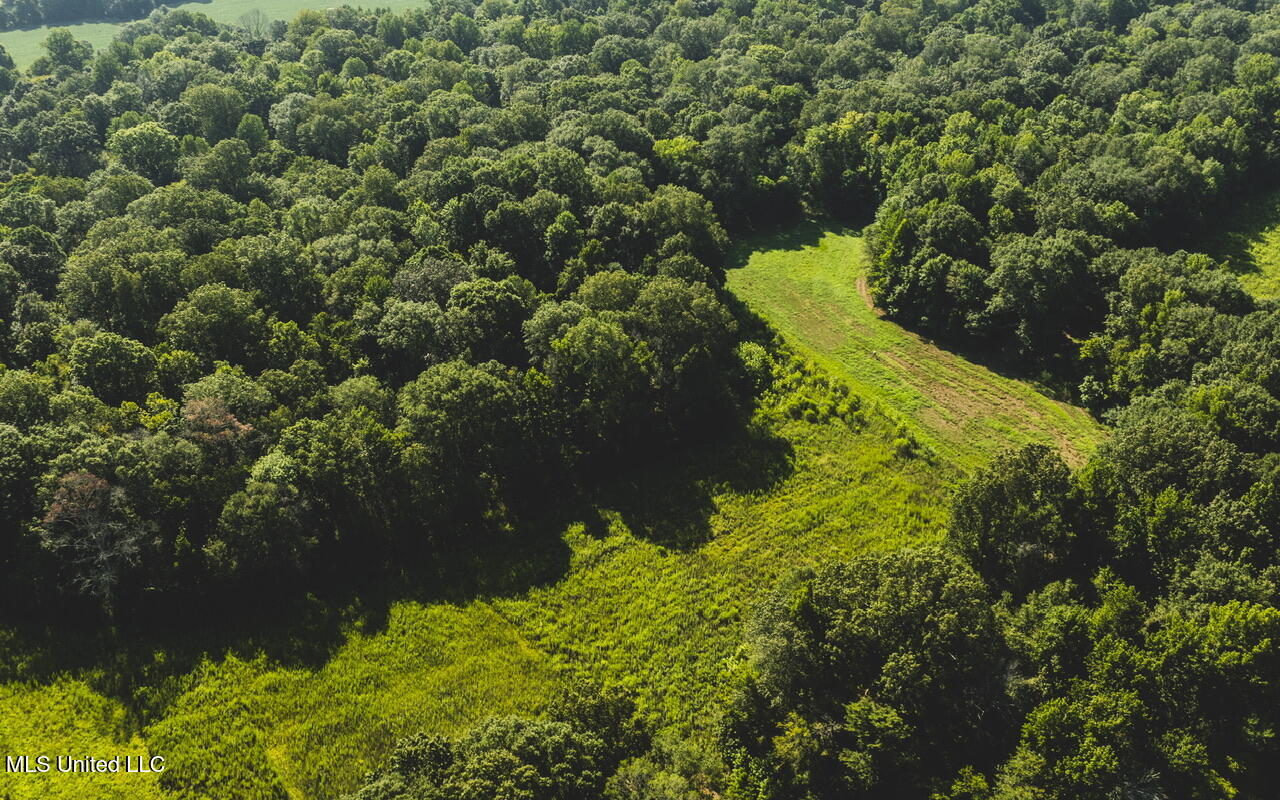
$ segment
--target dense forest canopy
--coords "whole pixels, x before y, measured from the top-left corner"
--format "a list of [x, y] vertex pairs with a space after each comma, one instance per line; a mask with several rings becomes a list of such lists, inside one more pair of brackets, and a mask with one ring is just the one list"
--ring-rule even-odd
[[1075, 474], [1044, 447], [1006, 454], [961, 488], [945, 547], [869, 556], [796, 576], [760, 607], [714, 716], [715, 744], [695, 752], [636, 729], [626, 697], [586, 691], [542, 719], [495, 718], [460, 739], [413, 738], [354, 796], [365, 799], [465, 797], [840, 797], [999, 798], [1260, 797], [1280, 781], [1280, 559], [1280, 306], [1250, 297], [1217, 262], [1184, 249], [1244, 190], [1271, 182], [1280, 152], [1280, 10], [1247, 2], [816, 2], [596, 2], [437, 2], [400, 15], [337, 8], [254, 33], [186, 12], [156, 13], [99, 53], [60, 30], [26, 73], [0, 55], [0, 481], [7, 607], [94, 611], [107, 621], [146, 609], [216, 608], [230, 596], [309, 591], [355, 571], [379, 576], [449, 549], [499, 547], [523, 516], [627, 462], [733, 424], [769, 377], [771, 356], [746, 334], [720, 287], [730, 235], [814, 214], [869, 224], [874, 294], [891, 317], [943, 339], [1010, 354], [1114, 423], [1112, 442]]

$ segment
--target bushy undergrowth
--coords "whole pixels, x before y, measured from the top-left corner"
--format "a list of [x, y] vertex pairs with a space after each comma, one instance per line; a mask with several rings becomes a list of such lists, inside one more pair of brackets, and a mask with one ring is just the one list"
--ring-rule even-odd
[[[843, 417], [841, 407], [857, 408], [860, 402], [842, 383], [798, 357], [761, 350], [765, 392], [750, 433], [637, 469], [575, 513], [563, 534], [563, 558], [540, 556], [558, 562], [553, 583], [456, 602], [397, 601], [373, 620], [354, 615], [334, 648], [319, 659], [273, 658], [264, 651], [216, 654], [187, 674], [155, 662], [145, 683], [126, 690], [125, 705], [145, 710], [122, 728], [152, 752], [165, 754], [171, 766], [158, 785], [182, 798], [272, 797], [283, 791], [319, 798], [349, 790], [388, 753], [397, 739], [419, 731], [458, 737], [487, 715], [536, 715], [547, 710], [564, 686], [579, 679], [623, 688], [635, 698], [639, 718], [687, 768], [692, 787], [699, 771], [722, 770], [709, 748], [712, 718], [704, 712], [717, 701], [720, 676], [738, 646], [742, 626], [759, 595], [795, 567], [935, 538], [944, 519], [945, 483], [936, 466], [896, 458], [891, 442], [895, 423], [866, 407]], [[20, 776], [0, 776], [0, 789], [22, 800], [72, 797], [107, 789], [101, 779], [83, 778], [38, 788]], [[41, 707], [48, 696], [18, 683], [9, 688], [26, 703], [6, 704], [0, 714]], [[116, 728], [95, 727], [73, 714], [90, 748], [108, 746]], [[118, 685], [84, 672], [78, 690], [108, 706], [118, 705], [90, 688]], [[5, 738], [21, 728], [0, 720], [0, 743], [26, 741]], [[813, 408], [812, 419], [789, 412], [794, 407]], [[278, 637], [297, 636], [285, 626]]]

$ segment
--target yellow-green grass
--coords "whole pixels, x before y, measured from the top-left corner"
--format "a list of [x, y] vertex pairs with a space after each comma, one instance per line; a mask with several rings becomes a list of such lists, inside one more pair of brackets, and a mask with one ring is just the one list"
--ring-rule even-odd
[[[41, 28], [13, 30], [0, 32], [0, 46], [4, 47], [19, 68], [24, 68], [28, 66], [40, 56], [46, 54], [40, 45], [49, 35], [51, 28]], [[67, 26], [78, 38], [89, 42], [97, 50], [110, 43], [123, 26], [120, 22], [86, 22]]]
[[[919, 370], [960, 384], [971, 374], [992, 385], [975, 396], [1016, 399], [1026, 418], [1073, 420], [1084, 434], [1063, 423], [1062, 434], [1081, 453], [1097, 438], [1096, 428], [1077, 413], [913, 338], [840, 294], [838, 271], [861, 256], [855, 238], [829, 233], [807, 250], [774, 244], [731, 276], [731, 286], [824, 367], [782, 369], [747, 432], [623, 475], [590, 502], [560, 511], [558, 576], [533, 588], [440, 602], [400, 599], [392, 604], [383, 622], [349, 623], [328, 655], [314, 663], [280, 659], [247, 645], [208, 653], [195, 670], [159, 669], [131, 695], [150, 711], [138, 722], [116, 697], [91, 687], [120, 685], [94, 670], [0, 687], [0, 751], [74, 749], [94, 753], [147, 753], [165, 756], [170, 767], [157, 790], [153, 777], [99, 776], [64, 782], [0, 773], [0, 796], [21, 800], [103, 797], [207, 799], [333, 798], [356, 785], [402, 735], [422, 730], [450, 735], [490, 714], [537, 714], [575, 676], [629, 686], [651, 723], [701, 736], [711, 723], [724, 672], [741, 643], [743, 621], [760, 597], [789, 571], [873, 550], [936, 540], [945, 522], [948, 492], [965, 465], [902, 456], [894, 443], [899, 415], [909, 420], [942, 453], [956, 452], [959, 462], [1029, 438], [1015, 413], [963, 429], [996, 441], [962, 444], [947, 427], [935, 428], [910, 371], [847, 363], [859, 352], [841, 341], [855, 334]], [[830, 386], [830, 375], [843, 376], [875, 403], [852, 413]], [[743, 288], [753, 273], [790, 272], [773, 290]], [[803, 326], [778, 309], [808, 309]], [[795, 279], [804, 264], [813, 276], [807, 283]]]
[[0, 758], [28, 755], [28, 768], [36, 770], [39, 756], [48, 756], [50, 771], [23, 775], [9, 774], [5, 765], [0, 765], [0, 797], [31, 798], [93, 798], [97, 800], [148, 800], [161, 797], [154, 774], [86, 773], [59, 774], [56, 763], [57, 756], [134, 759], [150, 762], [147, 744], [129, 722], [127, 713], [118, 701], [102, 696], [83, 681], [73, 677], [65, 677], [47, 685], [15, 684], [0, 686]]
[[957, 466], [969, 470], [1002, 449], [1022, 443], [1039, 442], [1058, 447], [1068, 461], [1078, 466], [1102, 439], [1102, 427], [1083, 410], [1049, 398], [1031, 386], [948, 351], [878, 315], [866, 287], [867, 258], [862, 238], [850, 232], [824, 229], [815, 225], [760, 242], [728, 276], [728, 287], [783, 336], [788, 343], [849, 383], [855, 391], [901, 417], [915, 437]]
[[[625, 477], [563, 529], [562, 539], [571, 556], [558, 581], [508, 596], [482, 596], [460, 603], [395, 602], [383, 625], [349, 628], [337, 648], [319, 665], [286, 664], [259, 653], [211, 653], [197, 670], [156, 688], [173, 696], [145, 725], [126, 726], [117, 701], [93, 693], [74, 673], [49, 686], [22, 684], [0, 688], [12, 702], [0, 703], [0, 749], [8, 752], [73, 746], [88, 753], [147, 752], [168, 758], [164, 796], [216, 800], [247, 798], [332, 798], [353, 787], [401, 735], [420, 730], [452, 734], [488, 714], [540, 712], [570, 678], [581, 676], [632, 687], [647, 719], [696, 734], [707, 727], [723, 670], [740, 644], [743, 618], [765, 591], [790, 570], [873, 549], [933, 540], [944, 521], [949, 476], [935, 465], [894, 454], [894, 423], [875, 415], [830, 416], [834, 405], [818, 378], [793, 376], [757, 416], [751, 433], [699, 449]], [[0, 773], [0, 796], [21, 800], [110, 797], [111, 786], [130, 781], [127, 797], [155, 797], [152, 778], [89, 778], [76, 784]], [[816, 397], [795, 419], [796, 396]], [[11, 719], [36, 711], [35, 723]], [[58, 721], [43, 734], [41, 718]]]
[[1263, 298], [1280, 298], [1280, 191], [1270, 191], [1257, 194], [1247, 199], [1223, 221], [1231, 226], [1208, 239], [1208, 248], [1210, 253], [1224, 260], [1229, 269], [1236, 273], [1243, 287], [1255, 296]]
[[[179, 4], [171, 7], [202, 13], [221, 23], [235, 24], [243, 15], [255, 9], [263, 11], [267, 19], [291, 20], [299, 12], [306, 9], [322, 10], [343, 5], [344, 3], [312, 0], [212, 0], [208, 2], [191, 2]], [[44, 53], [40, 45], [48, 35], [50, 27], [0, 32], [0, 45], [6, 49], [20, 68], [27, 66]], [[77, 38], [90, 42], [97, 50], [107, 45], [127, 22], [85, 22], [77, 24], [53, 27], [67, 27]], [[357, 7], [384, 8], [399, 11], [422, 6], [424, 0], [378, 0], [372, 3], [345, 3]]]

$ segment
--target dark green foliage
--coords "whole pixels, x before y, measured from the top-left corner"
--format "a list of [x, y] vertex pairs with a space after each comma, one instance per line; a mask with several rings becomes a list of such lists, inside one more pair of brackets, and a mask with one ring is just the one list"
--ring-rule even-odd
[[[43, 57], [22, 74], [0, 53], [0, 570], [40, 607], [69, 594], [109, 612], [186, 608], [395, 574], [488, 544], [615, 471], [731, 424], [768, 381], [770, 364], [741, 337], [720, 289], [731, 231], [772, 226], [811, 211], [870, 224], [871, 294], [889, 315], [939, 337], [1006, 352], [1114, 423], [1112, 442], [1074, 474], [1042, 447], [1002, 456], [958, 490], [947, 549], [866, 556], [798, 577], [761, 606], [719, 724], [724, 752], [697, 758], [662, 739], [651, 753], [625, 702], [580, 699], [542, 719], [497, 718], [454, 740], [410, 739], [358, 798], [648, 797], [717, 791], [728, 797], [1098, 798], [1263, 796], [1276, 785], [1276, 604], [1280, 594], [1280, 313], [1207, 257], [1182, 251], [1246, 183], [1269, 181], [1278, 165], [1280, 14], [1247, 4], [1115, 2], [813, 4], [809, 2], [434, 3], [399, 15], [342, 8], [227, 29], [189, 11], [154, 14], [99, 54], [64, 29], [50, 33]], [[88, 16], [143, 16], [149, 5], [0, 2], [0, 27]], [[928, 452], [903, 427], [885, 461], [906, 470]], [[795, 402], [788, 413], [817, 418], [819, 406]]]
[[648, 745], [648, 733], [637, 718], [634, 698], [617, 688], [578, 682], [556, 699], [547, 719], [502, 717], [488, 718], [457, 739], [418, 734], [399, 741], [385, 764], [368, 776], [363, 786], [345, 800], [436, 800], [506, 798], [514, 800], [594, 800], [602, 796], [606, 780], [624, 760], [644, 752]]
[[[45, 57], [15, 83], [13, 102], [0, 111], [0, 351], [0, 417], [6, 424], [71, 426], [75, 433], [30, 452], [18, 484], [43, 488], [17, 522], [34, 541], [62, 476], [83, 471], [105, 482], [100, 494], [138, 518], [137, 558], [99, 593], [106, 602], [209, 601], [284, 570], [277, 587], [317, 580], [340, 565], [374, 572], [468, 545], [462, 529], [508, 528], [516, 517], [647, 451], [660, 451], [737, 417], [751, 390], [737, 377], [735, 324], [717, 288], [729, 241], [720, 218], [742, 224], [737, 208], [759, 207], [759, 170], [783, 170], [784, 160], [765, 158], [732, 187], [709, 177], [734, 159], [729, 144], [770, 138], [741, 120], [725, 126], [713, 157], [678, 184], [658, 173], [653, 133], [641, 116], [658, 98], [636, 70], [655, 53], [643, 24], [608, 38], [601, 24], [530, 11], [530, 37], [510, 39], [547, 65], [545, 72], [512, 71], [515, 60], [485, 56], [503, 37], [495, 14], [477, 17], [453, 7], [398, 16], [360, 12], [304, 14], [288, 26], [220, 28], [196, 13], [158, 14], [97, 55], [64, 31], [51, 34]], [[580, 70], [549, 66], [561, 57], [577, 58], [604, 83], [588, 87]], [[161, 451], [182, 462], [182, 479], [147, 464]], [[789, 89], [787, 113], [799, 114], [802, 96]]]
[[260, 362], [267, 333], [265, 314], [255, 306], [250, 293], [221, 284], [207, 284], [194, 290], [174, 307], [173, 311], [161, 318], [157, 326], [157, 333], [170, 347], [196, 353], [209, 361], [224, 360], [256, 365]]
[[1273, 460], [1249, 457], [1216, 433], [1206, 419], [1174, 405], [1149, 398], [1117, 416], [1115, 434], [1085, 468], [1071, 476], [1057, 459], [1037, 446], [1001, 458], [964, 486], [957, 498], [950, 539], [992, 586], [1007, 591], [1001, 617], [1010, 657], [1008, 701], [1022, 711], [1016, 749], [993, 775], [993, 797], [1107, 798], [1132, 792], [1206, 798], [1256, 794], [1275, 781], [1275, 747], [1266, 734], [1277, 722], [1273, 711], [1276, 609], [1280, 572], [1276, 557]]
[[111, 333], [100, 333], [76, 341], [71, 348], [69, 360], [72, 374], [76, 381], [90, 388], [106, 403], [117, 403], [125, 399], [142, 400], [154, 384], [156, 361], [154, 354], [139, 342]]
[[136, 126], [119, 130], [112, 135], [107, 144], [108, 152], [119, 159], [124, 166], [158, 183], [167, 182], [174, 174], [180, 152], [180, 140], [157, 122], [145, 122]]
[[[750, 787], [768, 797], [828, 797], [889, 790], [896, 796], [1102, 798], [1133, 795], [1208, 798], [1258, 795], [1277, 779], [1274, 704], [1280, 563], [1276, 563], [1275, 460], [1249, 457], [1214, 433], [1207, 421], [1169, 403], [1137, 402], [1118, 417], [1114, 436], [1084, 468], [1072, 475], [1056, 455], [1039, 445], [1003, 455], [962, 486], [955, 500], [949, 542], [976, 570], [976, 575], [943, 553], [902, 551], [871, 556], [794, 579], [762, 605], [747, 636], [748, 656], [737, 677], [722, 729], [732, 764], [726, 785]], [[984, 584], [1004, 593], [994, 612]]]
[[1274, 704], [1275, 637], [1280, 618], [1275, 608], [1237, 602], [1192, 609], [1151, 608], [1130, 587], [1101, 580], [1096, 605], [1076, 602], [1068, 590], [1052, 587], [1030, 601], [1010, 620], [1009, 637], [1025, 668], [1038, 668], [1040, 673], [1027, 675], [1020, 688], [1030, 707], [1022, 727], [1019, 745], [999, 775], [994, 797], [1106, 798], [1128, 793], [1209, 798], [1265, 793], [1276, 777], [1275, 749], [1265, 732], [1277, 723]]
[[1067, 506], [1071, 497], [1070, 474], [1058, 454], [1043, 445], [1031, 445], [1019, 451], [1001, 454], [992, 465], [962, 486], [956, 498], [949, 536], [956, 546], [997, 592], [1009, 591], [1019, 596], [1044, 584], [1052, 576], [1072, 575], [1079, 569], [1084, 543], [1077, 542]]
[[947, 785], [962, 765], [990, 757], [1001, 716], [1002, 645], [988, 595], [978, 576], [956, 558], [936, 549], [872, 555], [821, 569], [788, 584], [762, 606], [747, 634], [750, 656], [725, 723], [728, 741], [741, 743], [752, 757], [762, 759], [772, 796], [920, 796]]
[[510, 798], [514, 800], [592, 800], [600, 796], [605, 777], [599, 763], [605, 746], [598, 734], [560, 722], [505, 717], [486, 720], [456, 742], [420, 735], [400, 742], [385, 768], [373, 774], [362, 789], [347, 797], [351, 800], [445, 800], [449, 798]]

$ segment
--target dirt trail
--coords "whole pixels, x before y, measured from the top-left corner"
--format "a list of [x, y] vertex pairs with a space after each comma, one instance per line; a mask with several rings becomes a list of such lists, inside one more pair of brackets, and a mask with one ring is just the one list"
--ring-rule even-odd
[[884, 317], [884, 312], [875, 303], [870, 291], [868, 282], [865, 274], [860, 274], [857, 278], [856, 283], [856, 287], [859, 294], [862, 298], [868, 310], [878, 317]]
[[917, 426], [920, 435], [950, 458], [969, 464], [981, 463], [1000, 450], [1031, 441], [1055, 445], [1072, 466], [1081, 465], [1101, 438], [1103, 429], [1083, 411], [1040, 394], [1034, 387], [973, 362], [889, 321], [875, 304], [865, 272], [865, 251], [860, 237], [831, 232], [822, 235], [816, 245], [755, 252], [745, 267], [730, 272], [729, 287], [772, 323], [794, 346], [819, 356], [849, 380], [854, 389]]

